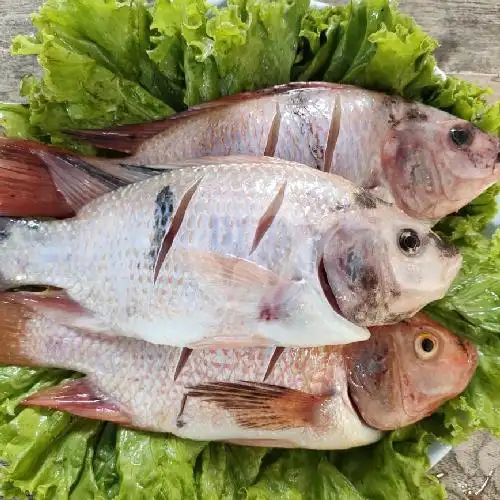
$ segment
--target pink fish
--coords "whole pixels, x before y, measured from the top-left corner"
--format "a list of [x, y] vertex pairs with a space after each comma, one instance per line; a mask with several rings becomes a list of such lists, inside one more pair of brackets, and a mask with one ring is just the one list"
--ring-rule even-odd
[[[129, 154], [126, 158], [104, 162], [95, 158], [86, 158], [87, 162], [101, 168], [125, 164], [161, 166], [173, 161], [207, 156], [234, 155], [272, 156], [305, 164], [314, 168], [339, 175], [372, 192], [381, 198], [394, 203], [409, 215], [421, 220], [435, 221], [461, 208], [491, 185], [500, 180], [500, 140], [482, 132], [470, 123], [440, 110], [401, 98], [350, 86], [316, 82], [283, 85], [255, 92], [238, 94], [203, 104], [165, 120], [98, 130], [74, 131], [73, 135], [102, 148], [117, 150]], [[0, 146], [0, 159], [4, 156], [3, 168], [14, 169], [8, 143]], [[33, 192], [41, 200], [57, 195], [46, 188], [45, 193]], [[37, 151], [37, 145], [24, 143], [24, 149]]]
[[93, 336], [59, 325], [31, 308], [30, 302], [12, 293], [1, 298], [0, 335], [0, 363], [60, 367], [83, 372], [86, 377], [30, 395], [22, 404], [49, 407], [94, 419], [113, 421], [128, 426], [159, 432], [171, 432], [181, 437], [200, 440], [221, 440], [240, 444], [321, 449], [342, 449], [369, 444], [381, 438], [383, 432], [411, 424], [434, 412], [442, 403], [463, 391], [471, 379], [477, 365], [476, 352], [471, 343], [454, 335], [422, 314], [393, 326], [372, 328], [370, 340], [347, 345], [310, 348], [184, 349], [157, 345], [121, 337]]

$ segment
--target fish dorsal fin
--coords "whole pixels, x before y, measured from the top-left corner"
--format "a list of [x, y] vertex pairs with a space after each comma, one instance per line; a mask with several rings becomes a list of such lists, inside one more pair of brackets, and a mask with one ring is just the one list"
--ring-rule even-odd
[[251, 92], [243, 92], [223, 97], [194, 106], [185, 111], [176, 114], [168, 118], [149, 122], [116, 126], [102, 129], [68, 130], [65, 133], [88, 143], [97, 148], [116, 151], [133, 155], [144, 141], [164, 131], [178, 122], [204, 113], [208, 110], [226, 107], [246, 101], [285, 93], [289, 91], [312, 88], [339, 88], [339, 85], [323, 82], [293, 82], [285, 84], [278, 85]]
[[68, 412], [74, 415], [97, 420], [103, 420], [124, 425], [131, 425], [131, 419], [114, 403], [94, 388], [90, 382], [85, 378], [72, 381], [65, 384], [44, 389], [29, 396], [22, 401], [22, 406], [40, 406]]
[[299, 427], [314, 426], [317, 420], [317, 413], [318, 409], [328, 396], [315, 395], [284, 387], [260, 383], [246, 382], [233, 383], [225, 382], [214, 382], [188, 387], [187, 398], [199, 398], [213, 403], [223, 409], [228, 410], [236, 422], [241, 426], [247, 428], [257, 428], [271, 430], [276, 430]]

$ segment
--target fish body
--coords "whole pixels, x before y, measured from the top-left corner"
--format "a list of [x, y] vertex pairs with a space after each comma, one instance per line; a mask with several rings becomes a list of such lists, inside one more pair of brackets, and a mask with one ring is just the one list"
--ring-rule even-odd
[[[84, 206], [75, 218], [60, 221], [8, 222], [0, 240], [0, 283], [4, 288], [37, 284], [63, 288], [71, 299], [89, 312], [91, 329], [139, 338], [150, 342], [193, 347], [216, 344], [235, 345], [313, 345], [336, 344], [366, 339], [369, 333], [362, 326], [392, 323], [413, 314], [430, 301], [443, 297], [462, 263], [457, 250], [443, 243], [428, 227], [364, 192], [346, 180], [294, 163], [273, 159], [240, 157], [178, 165], [161, 174], [103, 195]], [[87, 186], [77, 184], [76, 190]]]
[[75, 136], [89, 141], [99, 147], [119, 150], [132, 155], [116, 162], [140, 165], [161, 165], [171, 161], [208, 156], [237, 155], [270, 156], [298, 162], [320, 170], [341, 176], [364, 188], [369, 189], [388, 202], [393, 202], [407, 214], [421, 220], [436, 221], [464, 206], [491, 185], [500, 180], [500, 140], [484, 133], [470, 123], [435, 108], [400, 98], [351, 86], [318, 82], [302, 83], [298, 82], [253, 92], [238, 94], [203, 104], [165, 120], [110, 129], [74, 132]]
[[421, 314], [401, 324], [373, 329], [370, 340], [344, 346], [329, 346], [310, 348], [185, 349], [158, 345], [124, 337], [90, 336], [60, 325], [32, 310], [27, 301], [3, 300], [1, 362], [62, 367], [87, 374], [85, 378], [32, 395], [22, 404], [49, 407], [96, 419], [109, 420], [133, 427], [159, 432], [171, 432], [181, 437], [203, 440], [221, 440], [240, 444], [321, 449], [343, 449], [371, 443], [379, 439], [384, 431], [408, 425], [423, 418], [466, 387], [476, 367], [476, 351], [469, 342], [458, 338]]

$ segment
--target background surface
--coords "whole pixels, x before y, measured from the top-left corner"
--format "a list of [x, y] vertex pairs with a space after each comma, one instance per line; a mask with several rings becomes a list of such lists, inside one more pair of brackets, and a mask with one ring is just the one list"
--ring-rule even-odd
[[[401, 10], [413, 16], [425, 30], [440, 41], [441, 45], [437, 53], [440, 66], [444, 71], [492, 88], [496, 91], [492, 99], [500, 99], [500, 0], [399, 0]], [[492, 438], [485, 433], [478, 433], [469, 441], [456, 449], [433, 469], [448, 489], [450, 500], [500, 500], [500, 441]], [[18, 80], [25, 74], [38, 72], [36, 61], [28, 61], [24, 58], [10, 56], [9, 51], [10, 40], [15, 34], [32, 32], [29, 15], [41, 5], [42, 0], [0, 0], [0, 101], [18, 101]], [[335, 0], [322, 3], [339, 4], [346, 2]]]

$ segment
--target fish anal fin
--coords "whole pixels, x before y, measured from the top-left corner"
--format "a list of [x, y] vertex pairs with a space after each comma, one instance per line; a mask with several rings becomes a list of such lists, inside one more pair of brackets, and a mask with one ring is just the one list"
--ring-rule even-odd
[[105, 396], [97, 391], [85, 377], [65, 384], [45, 389], [31, 395], [24, 399], [21, 404], [24, 406], [37, 406], [50, 408], [61, 411], [65, 411], [77, 416], [98, 420], [102, 420], [124, 425], [131, 425], [131, 418], [123, 412], [119, 407]]
[[318, 409], [328, 396], [315, 395], [284, 387], [260, 383], [246, 382], [233, 383], [225, 382], [214, 382], [193, 386], [188, 388], [187, 398], [200, 398], [228, 411], [239, 425], [245, 428], [254, 428], [272, 430], [311, 426], [316, 425]]

